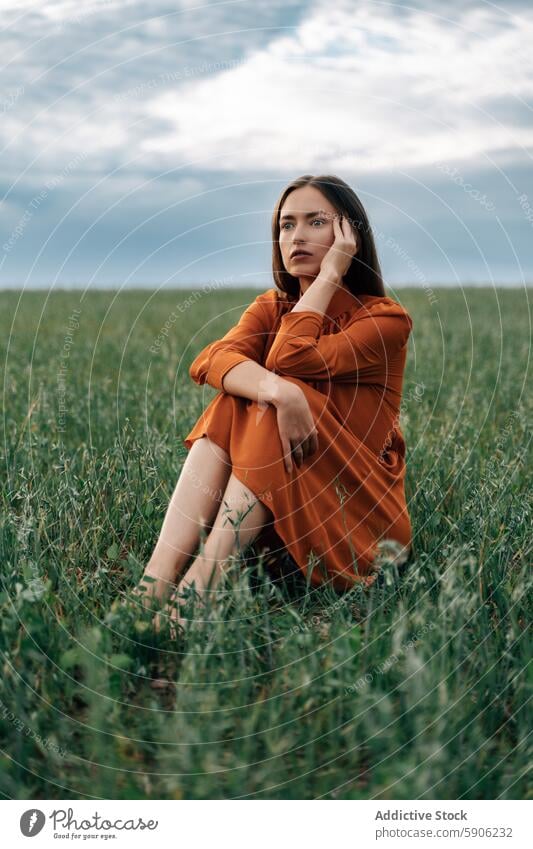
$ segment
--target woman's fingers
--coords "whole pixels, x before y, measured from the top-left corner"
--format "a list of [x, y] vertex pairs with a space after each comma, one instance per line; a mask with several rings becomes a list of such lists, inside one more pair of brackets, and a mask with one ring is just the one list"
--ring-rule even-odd
[[310, 456], [315, 453], [318, 448], [318, 436], [316, 430], [313, 430], [308, 436], [305, 441], [304, 446], [304, 455], [306, 458]]
[[295, 454], [295, 460], [300, 467], [305, 459], [313, 454], [318, 448], [318, 434], [315, 428], [302, 442], [297, 444], [293, 449], [293, 453]]
[[357, 241], [355, 232], [350, 223], [350, 222], [341, 215], [340, 218], [340, 229], [342, 234], [346, 240], [356, 250], [357, 248]]
[[350, 252], [353, 256], [357, 252], [358, 246], [358, 242], [357, 237], [355, 231], [348, 221], [343, 219], [343, 224], [345, 224], [345, 229], [343, 225], [343, 231], [348, 242], [350, 246]]
[[304, 451], [301, 443], [297, 443], [293, 448], [294, 458], [295, 456], [295, 461], [298, 467], [302, 465], [304, 457]]
[[284, 428], [280, 428], [280, 435], [284, 465], [287, 473], [291, 473], [293, 466], [293, 461], [298, 467], [302, 466], [305, 459], [314, 453], [318, 448], [318, 432], [316, 426], [312, 425], [304, 438], [293, 436], [286, 432], [284, 434]]
[[289, 439], [285, 437], [282, 437], [282, 445], [283, 457], [286, 471], [289, 473], [292, 471], [291, 452], [291, 445]]

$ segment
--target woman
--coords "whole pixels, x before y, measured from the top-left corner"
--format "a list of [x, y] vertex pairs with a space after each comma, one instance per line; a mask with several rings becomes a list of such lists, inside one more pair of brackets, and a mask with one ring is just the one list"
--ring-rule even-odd
[[[340, 593], [358, 582], [368, 586], [377, 578], [376, 557], [381, 540], [395, 540], [405, 560], [411, 547], [411, 525], [404, 494], [405, 444], [398, 422], [407, 342], [412, 326], [411, 317], [398, 303], [386, 296], [372, 233], [363, 206], [351, 188], [340, 177], [306, 175], [290, 183], [281, 194], [272, 218], [273, 274], [276, 286], [257, 296], [236, 325], [222, 339], [212, 342], [197, 355], [189, 370], [193, 381], [220, 389], [183, 441], [189, 452], [168, 509], [159, 538], [138, 590], [163, 602], [181, 578], [168, 612], [182, 624], [182, 590], [193, 585], [201, 598], [219, 583], [231, 554], [257, 540], [268, 527], [315, 587], [327, 580]], [[202, 538], [205, 544], [191, 562]], [[210, 529], [204, 541], [203, 524]]]

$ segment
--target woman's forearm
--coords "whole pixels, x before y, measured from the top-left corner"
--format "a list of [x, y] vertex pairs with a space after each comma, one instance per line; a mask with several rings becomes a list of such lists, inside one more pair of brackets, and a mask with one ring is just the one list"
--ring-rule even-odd
[[224, 375], [222, 383], [223, 391], [229, 394], [240, 396], [256, 401], [270, 403], [275, 406], [280, 403], [287, 388], [288, 384], [292, 386], [289, 381], [269, 370], [252, 360], [247, 360], [237, 364]]
[[315, 311], [324, 316], [331, 300], [336, 291], [342, 287], [342, 278], [333, 272], [328, 272], [327, 278], [324, 273], [320, 273], [301, 296], [295, 305], [291, 310], [292, 313], [309, 310]]

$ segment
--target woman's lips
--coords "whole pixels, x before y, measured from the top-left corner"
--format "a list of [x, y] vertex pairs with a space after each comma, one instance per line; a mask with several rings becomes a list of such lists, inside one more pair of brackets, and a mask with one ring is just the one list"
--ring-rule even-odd
[[312, 258], [312, 254], [297, 254], [296, 256], [292, 257], [292, 261], [302, 260], [306, 260]]

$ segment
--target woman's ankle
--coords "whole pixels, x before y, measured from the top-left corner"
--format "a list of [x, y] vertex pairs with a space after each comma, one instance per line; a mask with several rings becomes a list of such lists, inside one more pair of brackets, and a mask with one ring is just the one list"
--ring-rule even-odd
[[152, 564], [146, 567], [139, 583], [146, 585], [146, 594], [150, 595], [154, 595], [158, 598], [162, 598], [175, 588], [177, 572], [174, 568], [164, 568], [160, 566], [156, 566]]

